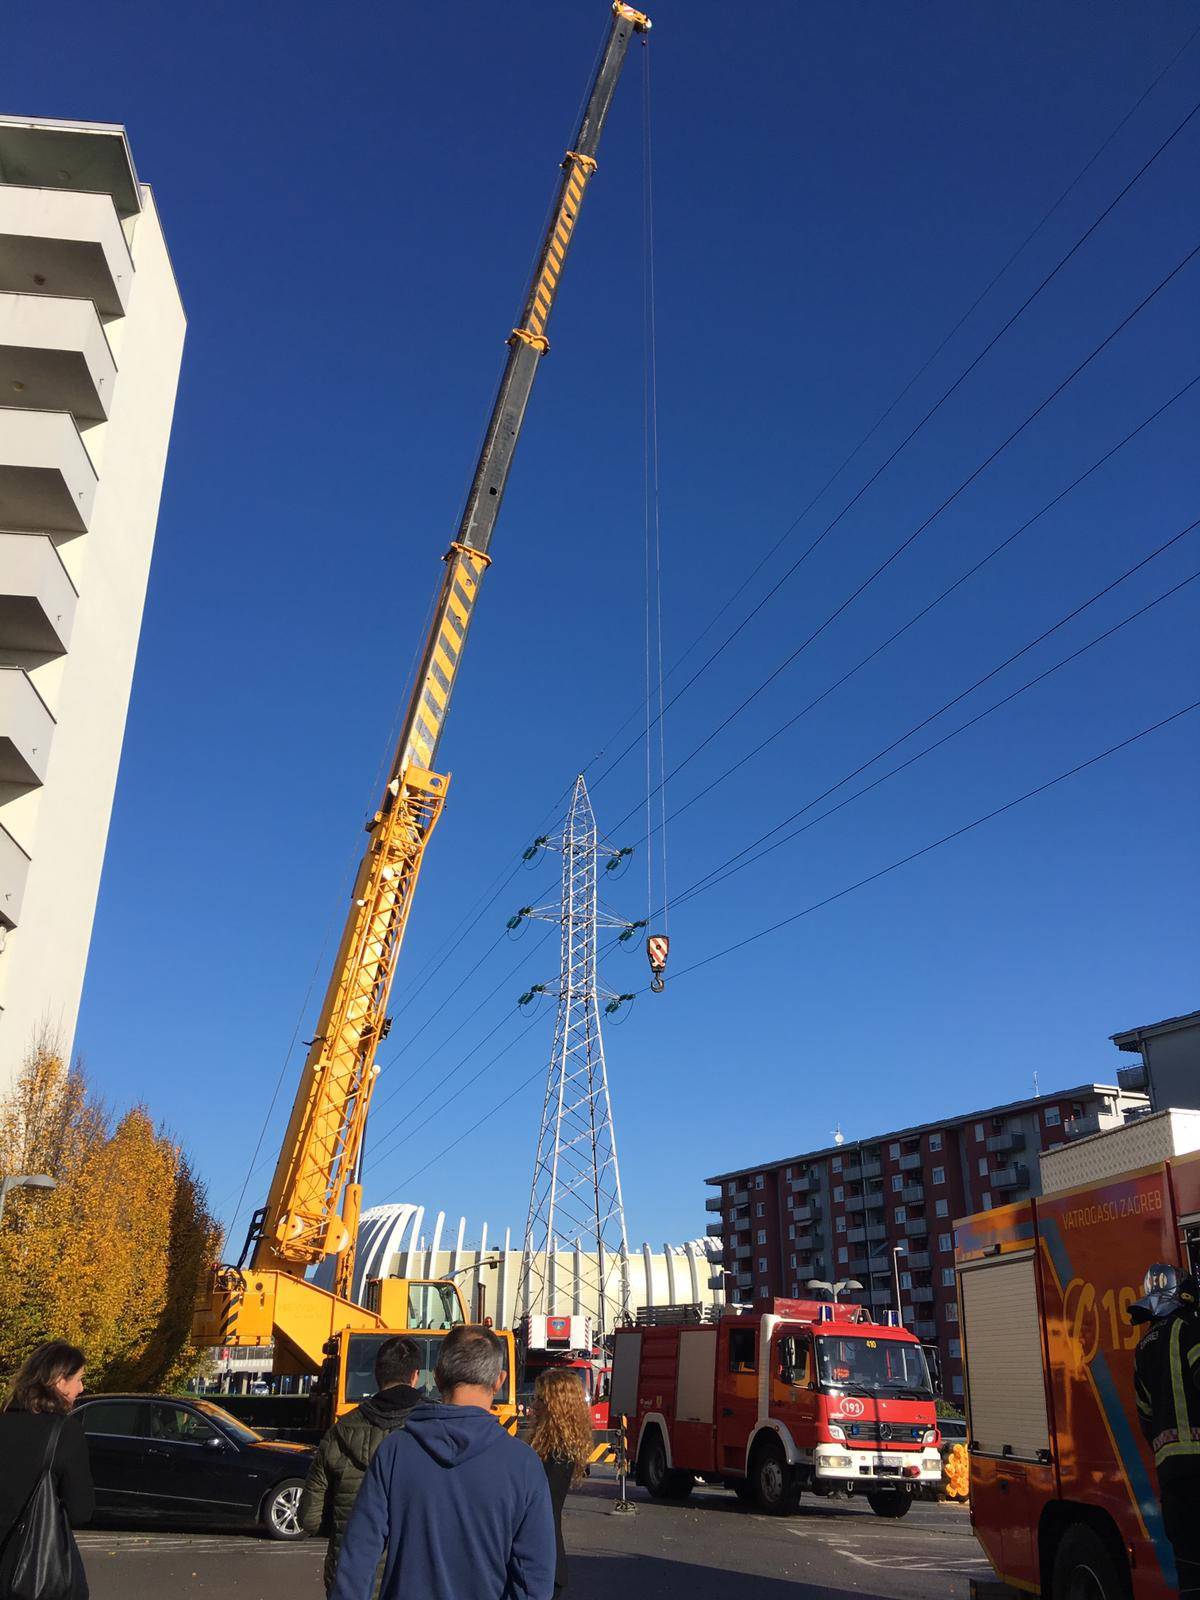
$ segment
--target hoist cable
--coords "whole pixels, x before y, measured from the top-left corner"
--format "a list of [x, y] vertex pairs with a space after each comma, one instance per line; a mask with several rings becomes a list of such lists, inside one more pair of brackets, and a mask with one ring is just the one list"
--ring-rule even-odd
[[[1199, 100], [1185, 116], [1018, 307], [878, 467], [773, 584], [767, 592], [665, 704], [668, 710], [688, 691], [788, 581], [941, 408], [1043, 292], [1200, 111]], [[641, 740], [634, 740], [617, 755], [592, 782], [593, 789], [609, 775]], [[1195, 254], [1194, 250], [1175, 269], [1176, 273]]]

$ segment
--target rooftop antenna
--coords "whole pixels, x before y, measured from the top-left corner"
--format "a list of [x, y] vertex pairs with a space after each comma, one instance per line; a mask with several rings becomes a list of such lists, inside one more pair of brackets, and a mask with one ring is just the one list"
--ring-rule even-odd
[[1040, 1094], [1039, 1075], [1037, 1069], [1034, 1069], [1033, 1076], [1033, 1090], [1035, 1098], [1039, 1098]]
[[841, 1129], [839, 1122], [835, 1128], [833, 1135], [835, 1145], [842, 1146], [845, 1141], [845, 1137]]

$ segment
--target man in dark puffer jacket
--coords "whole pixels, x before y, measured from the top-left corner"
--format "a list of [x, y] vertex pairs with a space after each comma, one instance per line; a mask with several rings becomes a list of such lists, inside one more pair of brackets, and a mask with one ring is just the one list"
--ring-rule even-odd
[[308, 1473], [300, 1504], [300, 1521], [309, 1534], [328, 1534], [329, 1542], [324, 1565], [324, 1583], [327, 1594], [333, 1584], [343, 1535], [360, 1487], [377, 1448], [390, 1431], [403, 1426], [409, 1412], [428, 1397], [415, 1386], [420, 1364], [420, 1349], [412, 1339], [397, 1337], [386, 1340], [380, 1347], [375, 1360], [374, 1374], [378, 1392], [341, 1418], [323, 1437]]

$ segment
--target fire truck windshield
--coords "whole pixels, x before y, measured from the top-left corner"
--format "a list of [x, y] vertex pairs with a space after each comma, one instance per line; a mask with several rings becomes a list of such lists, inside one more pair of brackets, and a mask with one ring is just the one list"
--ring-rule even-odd
[[865, 1335], [818, 1335], [816, 1339], [818, 1373], [822, 1389], [854, 1393], [882, 1394], [899, 1398], [933, 1399], [933, 1392], [924, 1352], [919, 1344], [893, 1339], [878, 1339]]

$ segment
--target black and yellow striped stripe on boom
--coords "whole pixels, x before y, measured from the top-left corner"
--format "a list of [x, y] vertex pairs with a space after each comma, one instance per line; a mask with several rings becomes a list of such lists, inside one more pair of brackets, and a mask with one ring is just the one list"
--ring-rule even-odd
[[432, 639], [422, 681], [417, 687], [404, 766], [414, 764], [427, 770], [433, 767], [438, 744], [483, 574], [491, 559], [481, 552], [456, 543], [446, 555], [449, 568], [442, 592], [436, 631]]

